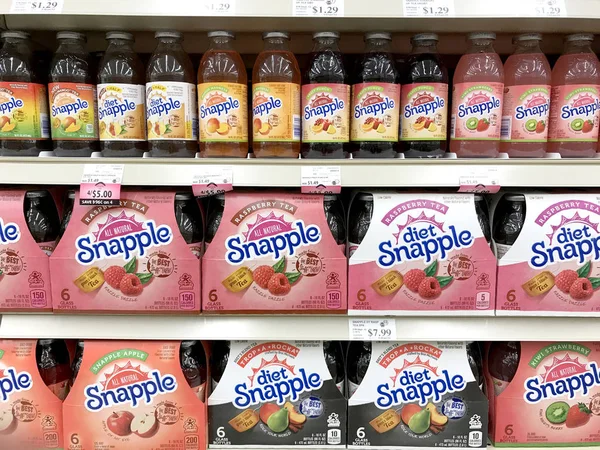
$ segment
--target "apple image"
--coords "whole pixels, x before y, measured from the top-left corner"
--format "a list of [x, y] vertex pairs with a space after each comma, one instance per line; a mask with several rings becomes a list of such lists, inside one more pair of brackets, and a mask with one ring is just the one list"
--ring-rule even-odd
[[14, 416], [12, 410], [6, 410], [0, 411], [0, 435], [7, 435], [12, 433], [16, 430], [17, 426], [17, 421]]
[[145, 438], [150, 438], [154, 436], [158, 431], [159, 425], [154, 413], [150, 414], [146, 413], [135, 417], [131, 425], [131, 431], [136, 434], [140, 437]]
[[118, 411], [112, 413], [109, 417], [106, 422], [107, 428], [113, 433], [118, 436], [127, 436], [131, 434], [132, 430], [132, 422], [134, 419], [133, 413], [126, 411]]

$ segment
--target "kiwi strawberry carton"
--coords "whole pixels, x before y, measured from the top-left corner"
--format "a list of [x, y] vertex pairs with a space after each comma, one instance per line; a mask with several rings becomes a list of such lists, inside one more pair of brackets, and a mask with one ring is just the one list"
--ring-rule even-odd
[[[206, 372], [200, 375], [203, 385], [192, 388], [182, 370], [180, 360], [180, 343], [175, 341], [85, 341], [80, 367], [70, 392], [64, 403], [64, 431], [66, 438], [65, 450], [95, 450], [100, 448], [124, 450], [157, 450], [165, 448], [172, 450], [204, 450], [206, 446]], [[202, 343], [203, 351], [208, 352], [207, 346]]]
[[487, 444], [488, 414], [488, 402], [479, 385], [479, 374], [476, 365], [471, 366], [465, 342], [432, 342], [428, 343], [376, 341], [371, 343], [371, 348], [368, 366], [359, 384], [350, 383], [350, 397], [348, 403], [348, 448], [395, 448], [416, 447], [485, 448]]
[[39, 372], [36, 357], [36, 340], [0, 340], [0, 449], [53, 449], [62, 450], [64, 438], [63, 431], [63, 403], [44, 382]]
[[343, 393], [343, 352], [326, 354], [327, 348], [322, 341], [232, 341], [226, 366], [219, 380], [213, 380], [213, 391], [208, 400], [209, 426], [209, 448], [271, 448], [296, 446], [326, 448], [346, 448], [346, 417], [347, 403]]
[[202, 250], [202, 221], [199, 207], [192, 195], [173, 191], [136, 190], [122, 190], [119, 206], [79, 206], [79, 193], [76, 194], [72, 213], [64, 234], [50, 259], [52, 290], [55, 300], [54, 311], [67, 313], [90, 312], [151, 313], [178, 313], [197, 314], [200, 310], [200, 257]]
[[435, 192], [410, 192], [360, 191], [352, 199], [349, 214], [349, 284], [348, 295], [349, 315], [493, 315], [495, 301], [496, 259], [489, 245], [490, 228], [485, 201], [481, 195]]
[[[484, 356], [484, 370], [487, 394], [490, 402], [490, 438], [496, 447], [527, 447], [586, 446], [597, 445], [600, 426], [600, 342], [573, 343], [569, 342], [520, 342], [512, 348], [501, 343], [486, 344]], [[510, 356], [502, 350], [512, 349]]]
[[345, 229], [343, 209], [337, 196], [310, 195], [276, 191], [257, 192], [227, 192], [220, 202], [212, 202], [208, 212], [209, 218], [207, 236], [213, 235], [203, 257], [203, 312], [208, 313], [274, 313], [286, 311], [297, 313], [345, 313], [347, 309], [347, 260], [345, 256]]

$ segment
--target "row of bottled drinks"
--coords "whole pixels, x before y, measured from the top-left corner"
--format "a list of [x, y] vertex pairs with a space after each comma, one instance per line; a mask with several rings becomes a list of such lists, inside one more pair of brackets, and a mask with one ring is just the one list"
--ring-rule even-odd
[[0, 155], [38, 155], [40, 151], [54, 149], [56, 156], [89, 156], [100, 149], [104, 156], [142, 156], [145, 150], [155, 157], [192, 157], [199, 151], [204, 157], [247, 157], [250, 143], [255, 157], [322, 158], [366, 157], [393, 158], [402, 153], [406, 157], [442, 157], [448, 150], [462, 157], [497, 157], [500, 151], [512, 157], [543, 157], [548, 151], [566, 157], [594, 157], [597, 148], [600, 112], [600, 62], [590, 47], [593, 34], [573, 34], [566, 37], [565, 50], [552, 69], [540, 47], [541, 35], [532, 32], [514, 37], [515, 50], [504, 65], [493, 47], [495, 33], [470, 33], [468, 51], [460, 58], [450, 90], [448, 73], [436, 49], [437, 35], [429, 32], [412, 36], [412, 51], [403, 67], [399, 68], [390, 51], [390, 33], [366, 33], [366, 48], [353, 71], [346, 67], [338, 46], [339, 34], [332, 31], [314, 33], [314, 46], [304, 75], [288, 45], [289, 33], [269, 31], [263, 35], [264, 47], [255, 61], [250, 94], [245, 65], [233, 44], [234, 34], [227, 31], [209, 32], [210, 48], [204, 53], [197, 74], [181, 44], [182, 34], [174, 31], [156, 32], [158, 44], [145, 69], [133, 46], [133, 35], [123, 32], [107, 32], [108, 47], [95, 74], [91, 71], [83, 33], [58, 32], [59, 46], [50, 64], [48, 93], [41, 74], [36, 73], [27, 33], [5, 30], [0, 58]]
[[295, 191], [235, 191], [200, 201], [187, 191], [147, 189], [123, 190], [118, 206], [81, 206], [78, 191], [53, 188], [46, 190], [0, 190], [0, 311], [79, 313], [99, 312], [220, 314], [280, 312], [371, 315], [600, 315], [600, 229], [600, 196], [593, 192], [504, 192], [488, 196], [440, 191], [400, 192], [365, 190], [339, 195], [301, 194]]
[[0, 340], [2, 355], [0, 375], [0, 444], [7, 449], [117, 449], [168, 448], [174, 450], [203, 450], [207, 448], [287, 448], [294, 446], [330, 448], [395, 448], [420, 447], [487, 448], [488, 438], [498, 446], [533, 445], [537, 447], [592, 445], [598, 441], [596, 417], [600, 414], [600, 343], [522, 342], [439, 342], [235, 341], [80, 341], [44, 340]]

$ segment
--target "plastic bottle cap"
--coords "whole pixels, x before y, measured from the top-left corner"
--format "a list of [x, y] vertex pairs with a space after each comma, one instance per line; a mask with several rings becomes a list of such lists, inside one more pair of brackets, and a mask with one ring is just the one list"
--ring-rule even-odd
[[155, 38], [174, 38], [181, 39], [183, 36], [181, 32], [175, 31], [170, 30], [172, 31], [166, 30], [168, 31], [159, 31], [155, 32]]
[[210, 38], [217, 37], [228, 37], [234, 39], [235, 39], [235, 35], [233, 32], [229, 31], [210, 31], [212, 32], [208, 32], [207, 36]]
[[280, 38], [289, 39], [289, 33], [285, 32], [266, 32], [264, 33], [263, 34], [263, 41], [264, 39], [273, 38]]
[[496, 38], [496, 33], [492, 32], [474, 32], [468, 34], [467, 39], [471, 40], [480, 39], [488, 39], [495, 40]]
[[317, 32], [313, 34], [313, 39], [324, 38], [330, 38], [339, 39], [341, 35], [337, 32]]
[[119, 31], [109, 31], [111, 32], [107, 32], [105, 36], [106, 40], [115, 39], [120, 39], [124, 40], [133, 41], [135, 40], [133, 34], [127, 32]]
[[2, 39], [10, 38], [25, 39], [29, 39], [30, 35], [29, 33], [22, 31], [3, 31], [0, 35], [1, 40]]
[[412, 41], [416, 41], [431, 40], [439, 41], [439, 36], [435, 33], [422, 33], [414, 35], [411, 39]]
[[522, 41], [535, 40], [541, 41], [543, 36], [539, 33], [524, 33], [518, 35], [513, 38], [513, 42], [518, 42]]
[[579, 40], [593, 41], [594, 39], [594, 35], [590, 33], [575, 33], [577, 34], [572, 34], [568, 35], [565, 37], [565, 41], [569, 42], [570, 41], [581, 41]]
[[365, 34], [365, 40], [374, 39], [381, 39], [392, 40], [391, 33], [385, 32], [369, 32]]
[[60, 31], [62, 32], [58, 32], [56, 36], [58, 40], [65, 39], [74, 39], [79, 40], [86, 41], [86, 35], [82, 33], [78, 32], [68, 31]]

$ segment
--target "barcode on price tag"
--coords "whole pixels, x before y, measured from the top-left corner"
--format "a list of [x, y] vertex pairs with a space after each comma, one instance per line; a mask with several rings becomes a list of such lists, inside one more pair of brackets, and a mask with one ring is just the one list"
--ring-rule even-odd
[[409, 17], [453, 17], [455, 14], [454, 0], [403, 0], [404, 12], [404, 16]]
[[233, 189], [233, 166], [213, 165], [199, 166], [193, 177], [192, 184], [193, 193], [197, 197], [205, 197], [224, 193]]
[[121, 186], [124, 168], [124, 164], [85, 164], [84, 166], [80, 188], [80, 205], [100, 206], [119, 206]]
[[303, 166], [301, 169], [301, 192], [311, 194], [339, 194], [341, 191], [341, 170], [340, 166]]
[[538, 17], [567, 17], [567, 12], [566, 5], [564, 0], [529, 0], [529, 7], [530, 15]]
[[219, 16], [228, 15], [235, 15], [236, 11], [236, 0], [201, 0], [198, 4], [200, 8], [199, 15], [215, 15]]
[[498, 192], [501, 187], [498, 178], [497, 168], [482, 168], [480, 169], [474, 169], [459, 176], [459, 188], [458, 192], [463, 193], [494, 194]]
[[349, 319], [349, 334], [351, 340], [373, 341], [378, 340], [396, 340], [396, 323], [394, 319]]
[[10, 13], [27, 14], [61, 14], [65, 0], [40, 1], [18, 0], [13, 0], [11, 6]]
[[293, 0], [293, 16], [311, 16], [334, 17], [344, 17], [344, 0]]

